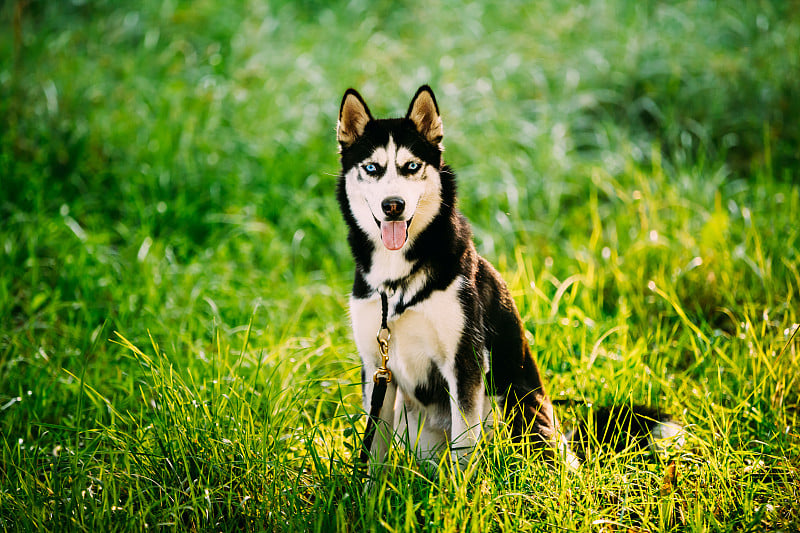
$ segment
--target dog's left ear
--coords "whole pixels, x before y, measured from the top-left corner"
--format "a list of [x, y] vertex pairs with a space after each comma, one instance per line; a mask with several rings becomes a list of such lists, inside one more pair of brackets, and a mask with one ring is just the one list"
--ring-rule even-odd
[[443, 126], [436, 101], [432, 89], [427, 85], [423, 85], [417, 91], [410, 104], [406, 118], [410, 119], [415, 125], [418, 131], [431, 143], [439, 146], [443, 138]]

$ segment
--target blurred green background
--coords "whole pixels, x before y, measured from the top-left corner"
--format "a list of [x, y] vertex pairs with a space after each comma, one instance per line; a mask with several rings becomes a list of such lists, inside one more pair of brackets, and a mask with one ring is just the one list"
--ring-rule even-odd
[[[114, 410], [149, 421], [142, 389], [153, 369], [110, 340], [116, 330], [144, 350], [154, 338], [180, 372], [211, 380], [225, 367], [250, 378], [263, 366], [274, 371], [270, 385], [282, 391], [306, 379], [310, 397], [336, 398], [328, 381], [346, 383], [359, 379], [345, 311], [352, 266], [334, 193], [338, 165], [334, 130], [341, 96], [348, 86], [360, 90], [376, 116], [402, 115], [419, 84], [432, 85], [444, 119], [446, 158], [459, 175], [460, 207], [473, 222], [478, 249], [506, 273], [554, 389], [614, 400], [619, 391], [592, 379], [587, 351], [612, 326], [624, 325], [631, 341], [615, 347], [620, 357], [639, 352], [662, 375], [685, 371], [685, 392], [713, 377], [718, 361], [696, 355], [728, 349], [746, 331], [761, 329], [763, 350], [780, 349], [796, 323], [800, 288], [797, 211], [800, 206], [800, 3], [795, 1], [555, 2], [219, 1], [8, 0], [0, 6], [0, 423], [5, 446], [2, 480], [5, 492], [55, 460], [42, 458], [55, 448], [116, 425]], [[6, 501], [4, 512], [18, 511], [49, 498], [42, 487]], [[737, 404], [749, 379], [739, 376], [743, 385], [710, 386], [719, 401]], [[63, 480], [98, 465], [87, 458], [81, 469], [67, 462]], [[652, 401], [674, 386], [670, 378], [643, 397]], [[691, 322], [710, 345], [695, 346]], [[358, 405], [358, 388], [350, 388], [346, 404]], [[630, 380], [640, 380], [641, 369], [632, 364]], [[796, 383], [787, 387], [796, 412]], [[319, 411], [312, 409], [307, 422], [319, 424]], [[247, 329], [251, 345], [240, 342]]]

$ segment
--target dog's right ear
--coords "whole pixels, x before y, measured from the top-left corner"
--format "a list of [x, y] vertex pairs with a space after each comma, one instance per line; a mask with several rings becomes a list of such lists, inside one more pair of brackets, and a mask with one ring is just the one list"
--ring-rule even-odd
[[337, 127], [337, 137], [340, 147], [340, 151], [352, 145], [364, 132], [367, 123], [373, 120], [372, 116], [365, 102], [358, 92], [351, 88], [346, 91], [342, 100]]

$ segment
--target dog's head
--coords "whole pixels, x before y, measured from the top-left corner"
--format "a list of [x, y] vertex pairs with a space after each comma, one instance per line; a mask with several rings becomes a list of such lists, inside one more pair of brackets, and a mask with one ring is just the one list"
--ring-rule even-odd
[[405, 118], [399, 119], [374, 119], [362, 97], [353, 89], [346, 90], [341, 104], [337, 129], [337, 137], [340, 147], [343, 185], [349, 212], [364, 234], [377, 245], [390, 250], [401, 250], [432, 221], [439, 211], [441, 203], [442, 184], [440, 175], [443, 129], [438, 107], [432, 90], [426, 85], [419, 88], [412, 100]]

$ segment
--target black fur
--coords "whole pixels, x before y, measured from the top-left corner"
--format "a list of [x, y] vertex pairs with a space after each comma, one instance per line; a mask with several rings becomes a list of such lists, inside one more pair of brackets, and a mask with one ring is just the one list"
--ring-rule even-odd
[[428, 405], [435, 404], [441, 407], [445, 407], [449, 405], [449, 388], [443, 376], [440, 371], [435, 365], [431, 364], [430, 367], [428, 379], [423, 383], [418, 384], [414, 392], [415, 398], [424, 405]]
[[627, 449], [640, 450], [646, 449], [649, 445], [653, 429], [660, 423], [669, 421], [671, 417], [655, 408], [636, 405], [623, 404], [615, 406], [584, 407], [577, 410], [576, 423], [569, 442], [571, 449], [583, 461], [591, 449], [596, 453], [608, 452], [619, 453]]

